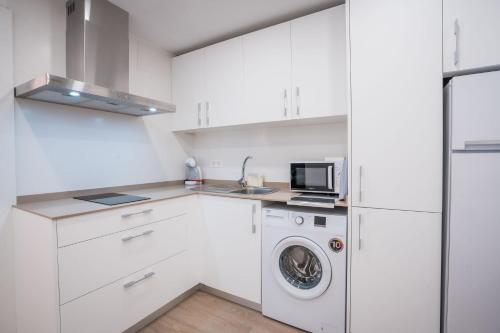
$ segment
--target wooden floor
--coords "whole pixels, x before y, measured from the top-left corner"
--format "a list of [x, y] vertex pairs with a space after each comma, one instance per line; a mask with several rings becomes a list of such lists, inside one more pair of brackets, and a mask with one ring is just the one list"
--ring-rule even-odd
[[159, 318], [148, 326], [139, 331], [141, 333], [284, 333], [303, 332], [303, 331], [265, 317], [261, 313], [222, 299], [201, 291], [199, 291]]

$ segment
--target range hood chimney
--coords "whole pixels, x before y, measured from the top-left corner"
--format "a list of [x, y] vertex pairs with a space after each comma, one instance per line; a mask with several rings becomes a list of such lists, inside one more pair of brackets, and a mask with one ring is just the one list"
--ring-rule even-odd
[[106, 0], [70, 0], [66, 2], [67, 13], [66, 24], [66, 78], [48, 74], [44, 74], [15, 88], [15, 96], [19, 98], [25, 98], [54, 103], [138, 116], [142, 116], [168, 112], [176, 112], [173, 104], [129, 94], [129, 14], [125, 11]]

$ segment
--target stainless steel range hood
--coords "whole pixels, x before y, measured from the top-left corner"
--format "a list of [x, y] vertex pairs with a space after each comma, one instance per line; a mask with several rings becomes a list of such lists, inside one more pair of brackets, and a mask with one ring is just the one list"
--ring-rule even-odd
[[128, 13], [106, 0], [69, 0], [66, 4], [67, 11], [66, 50], [66, 70], [68, 78], [48, 74], [44, 74], [16, 87], [15, 92], [16, 97], [118, 113], [136, 116], [142, 116], [170, 112], [175, 112], [175, 105], [169, 103], [129, 94], [129, 44]]

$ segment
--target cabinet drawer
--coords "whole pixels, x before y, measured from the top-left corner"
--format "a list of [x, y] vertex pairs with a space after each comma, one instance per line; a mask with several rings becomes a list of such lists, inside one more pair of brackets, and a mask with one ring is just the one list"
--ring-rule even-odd
[[73, 299], [162, 260], [187, 249], [189, 216], [185, 214], [177, 217], [102, 237], [64, 247], [58, 249], [60, 294], [60, 303], [63, 304]]
[[173, 217], [178, 216], [188, 211], [188, 203], [193, 198], [189, 197], [165, 200], [158, 202], [135, 205], [98, 213], [84, 215], [71, 218], [63, 219], [57, 221], [58, 246], [60, 247], [132, 228]]
[[183, 293], [195, 285], [192, 280], [187, 278], [185, 272], [188, 268], [189, 251], [184, 252], [113, 283], [96, 291], [70, 302], [60, 307], [61, 319], [61, 333], [117, 333], [122, 332]]

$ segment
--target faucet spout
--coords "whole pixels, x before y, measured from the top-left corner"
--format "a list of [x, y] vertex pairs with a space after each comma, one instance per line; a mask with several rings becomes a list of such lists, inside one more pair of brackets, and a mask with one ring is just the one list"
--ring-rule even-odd
[[242, 172], [241, 177], [238, 181], [238, 182], [242, 188], [244, 188], [246, 187], [245, 174], [246, 165], [248, 160], [253, 158], [252, 156], [246, 156], [243, 162], [242, 168]]

